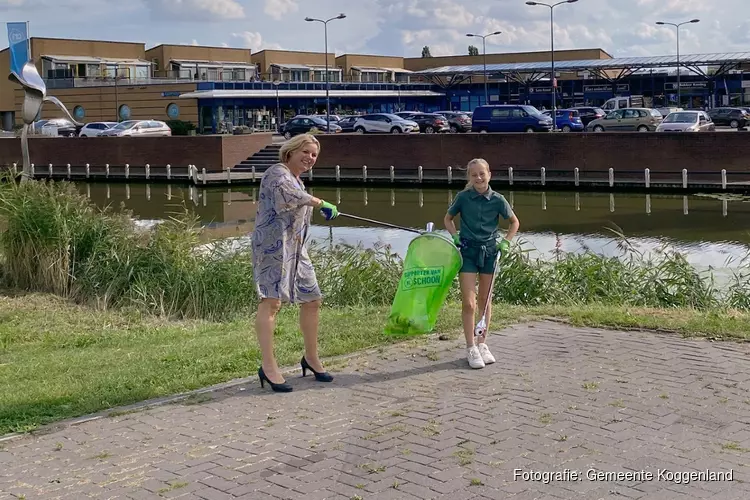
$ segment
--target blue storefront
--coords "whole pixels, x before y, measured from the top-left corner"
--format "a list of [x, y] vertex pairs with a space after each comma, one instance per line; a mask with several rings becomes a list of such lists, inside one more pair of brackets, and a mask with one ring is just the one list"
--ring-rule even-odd
[[[230, 127], [246, 126], [260, 130], [275, 130], [279, 121], [283, 122], [298, 114], [326, 114], [325, 84], [316, 82], [284, 83], [277, 85], [270, 82], [206, 82], [198, 84], [197, 92], [184, 94], [180, 98], [197, 98], [199, 111], [198, 133], [220, 133], [229, 131]], [[330, 114], [354, 114], [380, 112], [395, 112], [403, 110], [436, 111], [441, 109], [445, 102], [445, 92], [429, 84], [407, 84], [331, 83], [329, 92]]]
[[[603, 80], [559, 80], [556, 95], [558, 107], [589, 105], [599, 106], [609, 99], [618, 96], [644, 96], [644, 105], [656, 107], [678, 106], [677, 97], [677, 82], [675, 75], [650, 75], [633, 75], [614, 83]], [[743, 106], [750, 105], [750, 92], [745, 92], [750, 83], [750, 79], [745, 79], [742, 73], [733, 73], [710, 78], [694, 75], [681, 77], [680, 86], [680, 108], [698, 108], [724, 106]], [[529, 104], [540, 108], [552, 108], [552, 88], [547, 80], [524, 84], [516, 82], [491, 83], [488, 87], [489, 104]], [[454, 110], [470, 111], [480, 105], [485, 104], [483, 84], [462, 84], [449, 89], [445, 89], [447, 104]]]
[[[203, 82], [198, 84], [197, 91], [180, 97], [198, 99], [199, 115], [198, 129], [200, 133], [216, 133], [229, 131], [229, 127], [245, 126], [260, 130], [275, 130], [279, 121], [283, 122], [298, 114], [326, 114], [325, 84], [320, 82], [290, 82], [277, 85], [271, 82]], [[750, 81], [740, 72], [726, 72], [703, 76], [691, 74], [680, 76], [681, 99], [678, 105], [676, 76], [657, 69], [647, 72], [640, 72], [613, 82], [601, 79], [558, 80], [557, 108], [583, 105], [600, 106], [611, 97], [642, 96], [645, 107], [679, 106], [685, 108], [701, 108], [721, 106], [750, 106]], [[431, 112], [446, 109], [470, 111], [485, 103], [483, 83], [466, 83], [444, 86], [428, 83], [330, 83], [330, 110], [332, 114], [354, 114], [411, 110]], [[541, 109], [552, 108], [552, 89], [548, 80], [525, 82], [495, 80], [488, 84], [489, 104], [529, 104]]]

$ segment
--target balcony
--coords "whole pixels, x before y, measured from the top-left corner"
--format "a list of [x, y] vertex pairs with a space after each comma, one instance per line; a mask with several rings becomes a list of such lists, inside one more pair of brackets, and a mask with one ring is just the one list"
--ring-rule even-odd
[[[234, 89], [247, 90], [276, 89], [272, 74], [262, 74], [249, 80], [238, 78], [238, 73], [228, 72], [219, 73], [215, 79], [197, 79], [185, 72], [175, 71], [157, 72], [159, 76], [143, 77], [131, 77], [121, 76], [116, 79], [112, 76], [71, 77], [68, 75], [43, 79], [49, 90], [74, 88], [107, 87], [115, 86], [122, 87], [195, 83], [200, 90], [219, 89]], [[343, 81], [330, 81], [331, 90], [422, 90], [431, 88], [433, 84], [425, 82], [409, 82], [393, 81], [363, 82], [359, 80], [358, 76], [344, 75]], [[278, 83], [280, 89], [297, 90], [325, 90], [326, 84], [322, 81], [282, 81]]]

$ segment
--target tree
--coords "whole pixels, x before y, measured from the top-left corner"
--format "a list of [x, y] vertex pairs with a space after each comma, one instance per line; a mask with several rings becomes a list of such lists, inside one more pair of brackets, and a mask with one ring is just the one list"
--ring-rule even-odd
[[432, 57], [429, 46], [424, 46], [422, 50], [422, 58], [428, 58]]
[[470, 45], [468, 48], [468, 54], [471, 56], [477, 56], [479, 55], [479, 51], [477, 47], [473, 45]]

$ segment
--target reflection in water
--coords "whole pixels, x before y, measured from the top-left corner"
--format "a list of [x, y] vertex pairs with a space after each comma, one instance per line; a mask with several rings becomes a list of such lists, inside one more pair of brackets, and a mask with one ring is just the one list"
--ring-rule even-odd
[[[746, 221], [750, 220], [750, 199], [651, 194], [502, 191], [522, 222], [519, 237], [537, 255], [550, 256], [557, 245], [562, 245], [562, 251], [578, 252], [587, 249], [606, 255], [619, 255], [614, 236], [621, 231], [639, 251], [654, 252], [666, 243], [686, 254], [691, 262], [702, 269], [708, 266], [727, 267], [727, 258], [742, 259], [750, 249], [750, 235]], [[122, 204], [141, 219], [155, 221], [183, 212], [185, 208], [195, 213], [206, 227], [206, 233], [213, 238], [246, 236], [252, 229], [256, 208], [257, 186], [209, 189], [192, 186], [153, 184], [79, 184], [83, 191], [99, 206]], [[311, 190], [317, 197], [336, 201], [340, 211], [422, 230], [431, 221], [441, 231], [443, 215], [458, 191], [439, 189], [402, 189], [328, 188], [316, 187]], [[313, 238], [366, 245], [389, 244], [403, 256], [413, 233], [370, 225], [342, 217], [327, 223], [315, 212]]]

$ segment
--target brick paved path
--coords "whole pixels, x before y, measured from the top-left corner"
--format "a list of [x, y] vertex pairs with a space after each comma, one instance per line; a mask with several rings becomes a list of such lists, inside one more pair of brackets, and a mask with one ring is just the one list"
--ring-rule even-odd
[[[731, 499], [750, 498], [750, 453], [750, 348], [744, 345], [686, 340], [667, 335], [585, 329], [544, 322], [510, 328], [490, 338], [499, 362], [477, 371], [468, 368], [459, 342], [430, 340], [416, 347], [399, 346], [356, 357], [338, 367], [335, 384], [325, 385], [290, 375], [296, 391], [285, 395], [260, 390], [257, 380], [212, 394], [129, 414], [103, 418], [49, 434], [6, 442], [0, 454], [0, 498], [46, 499], [50, 498], [187, 499], [428, 499], [521, 499], [700, 498]], [[660, 468], [676, 472], [733, 470], [733, 481], [693, 481], [686, 485], [655, 476]], [[580, 480], [551, 482], [514, 480], [514, 470], [549, 472], [579, 471]], [[589, 469], [607, 472], [650, 471], [654, 479], [591, 480], [585, 476]]]

